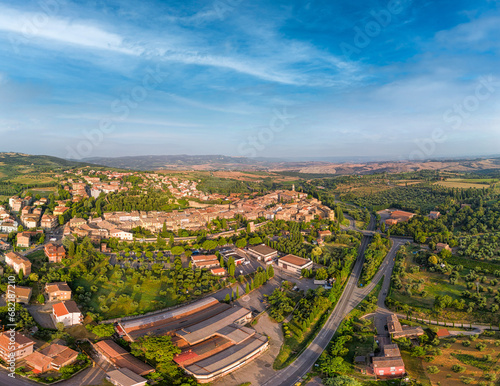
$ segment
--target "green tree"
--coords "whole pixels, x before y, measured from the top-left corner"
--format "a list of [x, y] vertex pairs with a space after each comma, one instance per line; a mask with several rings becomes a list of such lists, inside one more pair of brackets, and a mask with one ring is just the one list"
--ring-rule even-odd
[[324, 380], [323, 384], [326, 386], [361, 386], [361, 383], [355, 379], [345, 375], [344, 375], [333, 378], [328, 378]]
[[43, 294], [39, 294], [37, 298], [37, 300], [40, 304], [44, 304], [45, 302], [45, 298]]
[[238, 248], [244, 248], [247, 244], [247, 240], [245, 238], [241, 238], [236, 241], [235, 246]]
[[99, 324], [93, 327], [92, 331], [98, 338], [109, 337], [113, 335], [115, 331], [113, 324]]
[[176, 365], [173, 361], [174, 356], [180, 353], [181, 349], [174, 345], [171, 341], [171, 336], [146, 336], [139, 339], [131, 344], [132, 354], [136, 356], [141, 356], [148, 360], [153, 361], [156, 365], [157, 370], [164, 374], [168, 374], [171, 376], [178, 373], [178, 369]]
[[433, 265], [437, 265], [438, 264], [438, 260], [437, 256], [433, 255], [431, 255], [428, 260], [429, 264]]

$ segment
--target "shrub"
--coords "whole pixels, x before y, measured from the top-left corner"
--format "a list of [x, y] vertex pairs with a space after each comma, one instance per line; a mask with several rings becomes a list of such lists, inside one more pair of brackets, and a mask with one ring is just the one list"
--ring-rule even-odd
[[484, 343], [480, 343], [476, 344], [476, 349], [480, 351], [484, 351], [486, 349], [487, 345]]
[[466, 368], [463, 366], [455, 364], [455, 365], [452, 366], [451, 370], [456, 373], [462, 373], [466, 371]]
[[462, 344], [463, 346], [468, 347], [471, 345], [471, 342], [467, 340], [465, 341], [463, 341]]
[[428, 373], [432, 374], [436, 374], [440, 372], [439, 368], [436, 366], [431, 366], [427, 367], [427, 369]]
[[460, 378], [463, 383], [466, 384], [471, 384], [474, 380], [474, 378], [470, 377], [461, 376]]

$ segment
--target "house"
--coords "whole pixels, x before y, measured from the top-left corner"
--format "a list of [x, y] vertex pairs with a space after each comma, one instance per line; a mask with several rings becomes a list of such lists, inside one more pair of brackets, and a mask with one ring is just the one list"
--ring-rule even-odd
[[412, 326], [404, 326], [400, 324], [398, 317], [394, 314], [392, 314], [387, 317], [387, 321], [388, 331], [394, 339], [401, 338], [410, 337], [410, 338], [419, 336], [424, 335], [423, 329], [419, 326], [414, 327]]
[[218, 267], [221, 265], [220, 264], [219, 260], [215, 259], [214, 260], [210, 260], [198, 261], [192, 262], [192, 267], [195, 268], [206, 268], [206, 269], [214, 267]]
[[213, 268], [209, 271], [213, 274], [211, 275], [220, 276], [227, 276], [227, 272], [225, 268], [220, 267], [218, 268]]
[[74, 301], [70, 300], [68, 301], [64, 301], [53, 305], [53, 312], [52, 314], [56, 323], [63, 323], [66, 327], [75, 325], [82, 324], [83, 320], [83, 316], [81, 312]]
[[109, 363], [116, 367], [127, 369], [138, 375], [145, 375], [155, 371], [154, 368], [136, 358], [131, 354], [112, 340], [106, 339], [93, 344], [94, 348], [100, 356]]
[[397, 357], [387, 357], [384, 356], [380, 357], [372, 357], [372, 363], [374, 372], [377, 377], [390, 378], [399, 378], [403, 376], [406, 372], [405, 367], [403, 360], [401, 356]]
[[410, 212], [407, 212], [399, 210], [396, 210], [391, 213], [390, 218], [385, 220], [385, 224], [391, 226], [389, 225], [394, 225], [401, 222], [406, 222], [414, 216], [415, 216], [415, 214]]
[[119, 386], [142, 386], [146, 385], [147, 381], [146, 379], [126, 368], [121, 368], [119, 369], [113, 370], [106, 373], [106, 380], [114, 385]]
[[16, 285], [14, 291], [15, 298], [15, 302], [20, 303], [26, 304], [30, 301], [32, 294], [32, 289], [31, 287], [27, 287], [19, 286]]
[[29, 248], [30, 246], [30, 234], [24, 232], [17, 234], [17, 246], [20, 247], [25, 248]]
[[122, 240], [127, 240], [131, 241], [134, 238], [132, 233], [115, 228], [109, 231], [110, 236], [118, 238]]
[[67, 366], [73, 363], [77, 360], [78, 352], [68, 347], [57, 344], [52, 344], [41, 350], [28, 355], [25, 359], [26, 364], [33, 369], [33, 373], [43, 373], [50, 370], [60, 370], [62, 367]]
[[29, 355], [33, 352], [33, 347], [36, 342], [29, 338], [15, 331], [10, 330], [4, 332], [0, 334], [0, 356], [4, 361], [8, 363], [14, 358], [15, 360], [23, 358]]
[[320, 239], [324, 240], [327, 237], [331, 236], [332, 234], [330, 230], [325, 230], [323, 231], [318, 231], [318, 235]]
[[31, 267], [32, 265], [30, 261], [25, 257], [16, 252], [10, 252], [5, 255], [5, 263], [12, 268], [18, 274], [22, 270], [25, 277], [31, 274]]
[[45, 286], [45, 291], [48, 297], [48, 301], [61, 300], [61, 301], [66, 300], [70, 300], [72, 293], [70, 288], [66, 282], [56, 282], [54, 283], [47, 283]]
[[272, 261], [274, 258], [278, 256], [278, 251], [264, 244], [259, 244], [261, 245], [251, 246], [248, 249], [248, 253], [259, 260], [266, 262]]
[[63, 215], [67, 210], [68, 212], [69, 208], [65, 206], [58, 206], [54, 208], [53, 213], [56, 216]]
[[44, 249], [45, 255], [49, 260], [49, 262], [54, 263], [59, 263], [63, 260], [62, 259], [66, 257], [66, 252], [63, 246], [50, 243], [45, 245]]
[[438, 211], [431, 211], [429, 214], [429, 218], [432, 219], [436, 219], [440, 217], [441, 215], [442, 214]]
[[58, 224], [58, 217], [54, 215], [52, 215], [44, 214], [41, 219], [41, 223], [40, 226], [45, 230], [51, 230], [56, 228]]
[[290, 254], [289, 254], [279, 259], [278, 260], [278, 267], [279, 267], [287, 271], [295, 273], [300, 275], [303, 269], [312, 268], [313, 263], [310, 259], [306, 259]]
[[11, 246], [8, 242], [1, 240], [0, 241], [0, 250], [4, 250], [3, 251], [7, 250], [11, 248]]
[[450, 246], [448, 244], [444, 243], [437, 243], [436, 246], [436, 252], [441, 252], [442, 250], [446, 250], [451, 252], [452, 250]]

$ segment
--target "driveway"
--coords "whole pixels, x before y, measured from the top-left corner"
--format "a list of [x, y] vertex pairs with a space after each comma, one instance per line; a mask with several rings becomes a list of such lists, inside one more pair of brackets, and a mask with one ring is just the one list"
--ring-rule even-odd
[[54, 302], [50, 303], [43, 305], [26, 305], [24, 306], [39, 325], [45, 328], [55, 329], [56, 327], [51, 316], [52, 312], [52, 306]]

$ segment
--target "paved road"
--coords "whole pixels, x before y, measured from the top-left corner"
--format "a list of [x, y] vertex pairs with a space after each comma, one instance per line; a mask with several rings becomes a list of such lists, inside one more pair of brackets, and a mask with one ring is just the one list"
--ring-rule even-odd
[[[351, 312], [373, 289], [384, 276], [386, 277], [383, 286], [387, 290], [390, 283], [390, 277], [394, 264], [394, 258], [398, 249], [407, 241], [399, 239], [393, 240], [393, 245], [384, 260], [379, 270], [370, 284], [365, 287], [357, 287], [364, 261], [364, 252], [370, 241], [371, 236], [364, 236], [360, 248], [359, 253], [353, 271], [335, 308], [323, 328], [318, 334], [310, 345], [289, 367], [278, 372], [271, 378], [262, 385], [265, 386], [290, 386], [301, 380], [317, 360], [332, 338], [345, 316]], [[374, 226], [373, 219], [370, 224], [370, 228]]]

